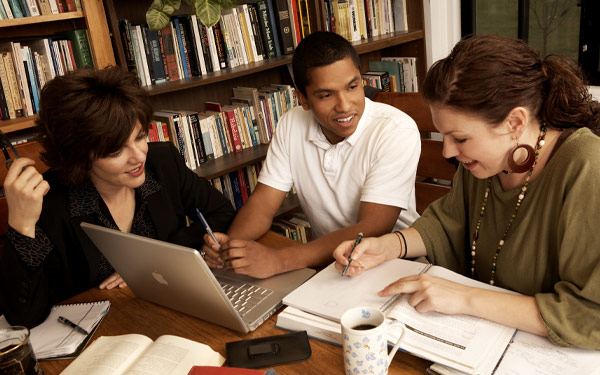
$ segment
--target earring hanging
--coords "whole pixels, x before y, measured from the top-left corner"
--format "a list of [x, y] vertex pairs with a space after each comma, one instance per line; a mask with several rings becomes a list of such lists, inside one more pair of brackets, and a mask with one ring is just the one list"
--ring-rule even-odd
[[[508, 163], [510, 170], [515, 173], [523, 173], [531, 169], [535, 160], [535, 151], [533, 147], [527, 144], [518, 144], [515, 146], [509, 155], [508, 159]], [[515, 153], [521, 148], [525, 150], [527, 153], [526, 159], [521, 163], [515, 160]]]

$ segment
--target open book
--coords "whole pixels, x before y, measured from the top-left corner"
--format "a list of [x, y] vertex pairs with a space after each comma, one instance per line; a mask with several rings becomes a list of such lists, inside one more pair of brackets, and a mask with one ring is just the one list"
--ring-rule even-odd
[[[305, 324], [308, 333], [318, 333], [323, 340], [336, 342], [333, 327], [325, 321], [335, 322], [338, 328], [341, 316], [345, 310], [358, 306], [369, 306], [376, 307], [383, 311], [388, 319], [394, 319], [403, 323], [405, 331], [401, 348], [413, 354], [469, 374], [491, 374], [514, 333], [514, 329], [483, 319], [465, 315], [447, 315], [434, 312], [420, 313], [408, 304], [408, 296], [380, 297], [376, 293], [392, 282], [402, 277], [425, 272], [432, 275], [466, 285], [500, 292], [514, 293], [506, 290], [473, 280], [443, 268], [413, 261], [395, 259], [384, 263], [354, 278], [342, 277], [332, 264], [320, 272], [297, 289], [284, 298], [283, 303], [298, 310], [284, 310], [279, 316], [277, 325], [282, 328], [293, 330]], [[400, 329], [388, 332], [388, 341], [395, 342], [401, 332]], [[330, 335], [323, 334], [329, 330]], [[291, 322], [297, 323], [295, 328]]]
[[118, 336], [102, 336], [97, 339], [60, 374], [63, 375], [93, 374], [114, 375], [126, 374], [186, 375], [194, 365], [221, 366], [226, 359], [206, 345], [176, 336], [166, 335], [161, 336], [154, 341], [144, 335], [136, 334]]

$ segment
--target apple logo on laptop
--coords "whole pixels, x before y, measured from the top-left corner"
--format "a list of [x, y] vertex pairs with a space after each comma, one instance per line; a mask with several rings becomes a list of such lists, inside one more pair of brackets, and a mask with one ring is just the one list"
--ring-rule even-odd
[[157, 272], [159, 271], [156, 271], [152, 272], [152, 274], [153, 278], [159, 283], [164, 285], [168, 285], [168, 283], [166, 279], [159, 273]]

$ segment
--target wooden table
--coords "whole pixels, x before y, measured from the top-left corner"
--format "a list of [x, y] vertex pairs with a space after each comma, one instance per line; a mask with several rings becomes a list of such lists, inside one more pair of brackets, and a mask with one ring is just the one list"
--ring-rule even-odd
[[[111, 304], [110, 310], [96, 331], [92, 340], [101, 336], [110, 336], [134, 333], [143, 334], [154, 340], [166, 334], [184, 337], [208, 345], [225, 357], [225, 343], [232, 341], [282, 334], [287, 332], [275, 327], [276, 316], [271, 317], [256, 330], [247, 334], [239, 333], [138, 298], [128, 289], [102, 290], [94, 288], [64, 302], [74, 303], [104, 300], [110, 300]], [[341, 347], [311, 339], [312, 356], [307, 360], [300, 362], [273, 367], [279, 375], [331, 374], [343, 374], [343, 356]], [[389, 374], [424, 374], [430, 362], [413, 356], [404, 352], [398, 352], [390, 367]], [[72, 360], [56, 360], [46, 361], [42, 360], [40, 363], [45, 375], [59, 374]], [[260, 239], [260, 242], [268, 246], [281, 247], [287, 243], [287, 239], [274, 234], [269, 234]]]

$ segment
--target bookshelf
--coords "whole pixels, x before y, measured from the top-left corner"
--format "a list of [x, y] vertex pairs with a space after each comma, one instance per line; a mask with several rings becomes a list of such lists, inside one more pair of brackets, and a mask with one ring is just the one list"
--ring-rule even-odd
[[[293, 84], [288, 65], [291, 64], [292, 55], [284, 55], [207, 74], [200, 77], [195, 77], [146, 86], [155, 110], [162, 109], [204, 111], [204, 101], [215, 101], [228, 105], [233, 94], [232, 89], [237, 86], [259, 87], [272, 83]], [[353, 43], [360, 56], [362, 73], [368, 72], [368, 61], [378, 60], [382, 57], [412, 56], [417, 58], [417, 73], [420, 81], [424, 76], [426, 71], [424, 22], [422, 0], [406, 0], [406, 6], [408, 29], [371, 38]], [[118, 21], [128, 19], [133, 25], [146, 23], [145, 12], [152, 0], [132, 0], [128, 1], [104, 0], [116, 60], [119, 65], [126, 66], [125, 52], [121, 41]], [[208, 161], [195, 170], [197, 174], [210, 179], [258, 162], [264, 159], [268, 147], [264, 144], [256, 147]], [[311, 0], [315, 12], [311, 16], [319, 30], [324, 30], [322, 0]], [[182, 1], [181, 8], [174, 15], [190, 14], [193, 10]]]
[[[81, 0], [84, 11], [68, 12], [50, 15], [45, 15], [4, 20], [0, 20], [0, 40], [17, 40], [21, 38], [50, 36], [57, 32], [78, 29], [88, 29], [88, 41], [92, 54], [92, 58], [96, 68], [101, 68], [111, 65], [115, 65], [115, 60], [110, 39], [109, 32], [102, 0]], [[0, 122], [0, 129], [5, 133], [10, 133], [34, 127], [37, 116], [34, 115]]]
[[[110, 40], [109, 30], [102, 0], [81, 0], [83, 11], [69, 12], [50, 15], [44, 15], [4, 20], [0, 20], [0, 39], [7, 41], [18, 40], [22, 38], [52, 36], [55, 32], [79, 29], [84, 29], [88, 30], [87, 36], [95, 68], [102, 68], [116, 63]], [[0, 121], [0, 128], [5, 134], [25, 131], [35, 126], [36, 115], [3, 121]], [[25, 156], [35, 160], [41, 173], [46, 168], [40, 160], [41, 145], [34, 141], [15, 146], [21, 156]], [[4, 234], [6, 229], [8, 212], [6, 200], [2, 193], [0, 200], [0, 234]], [[7, 171], [4, 167], [0, 169], [0, 184], [3, 184]]]

